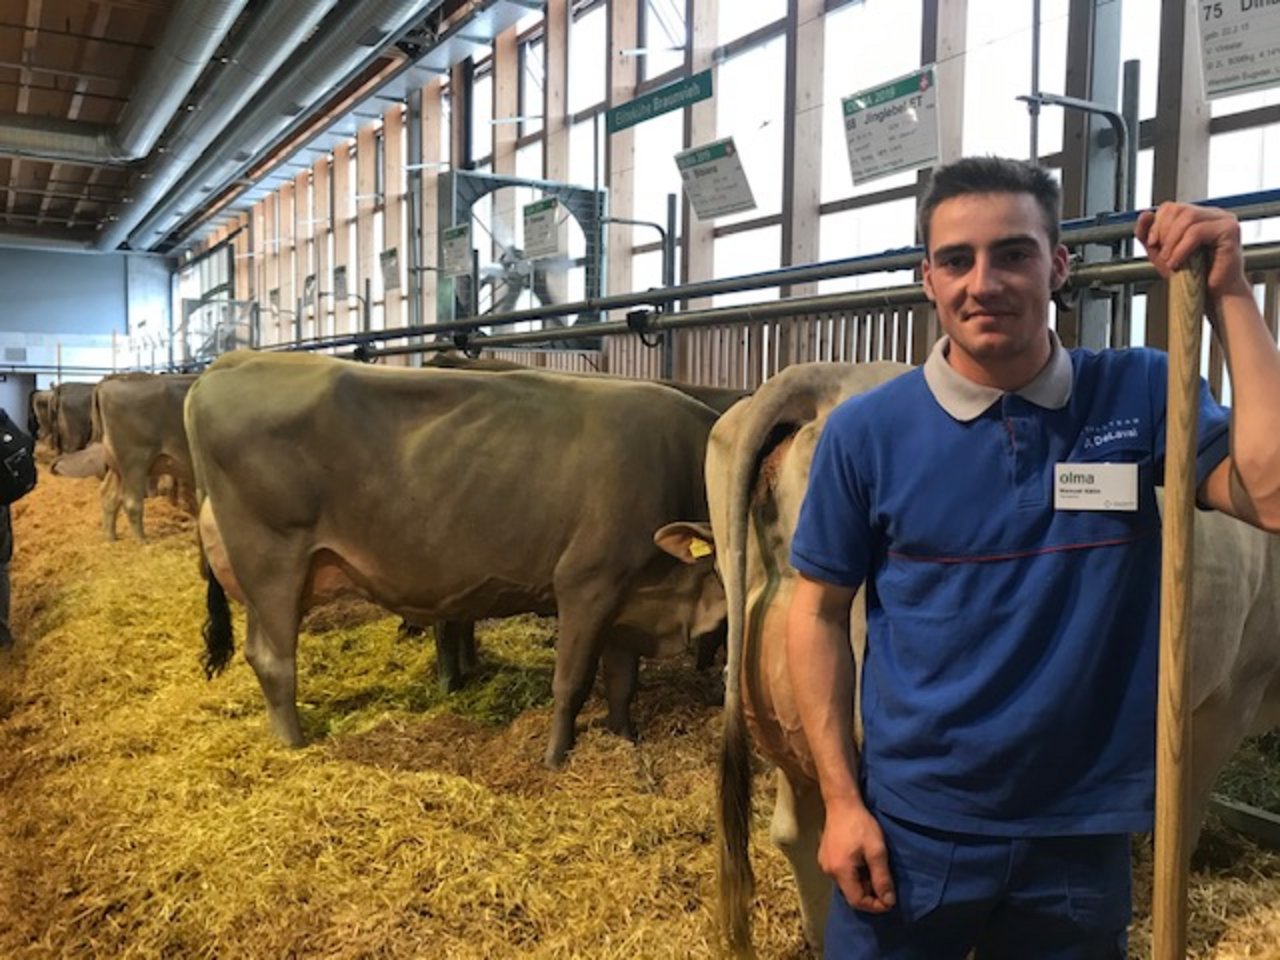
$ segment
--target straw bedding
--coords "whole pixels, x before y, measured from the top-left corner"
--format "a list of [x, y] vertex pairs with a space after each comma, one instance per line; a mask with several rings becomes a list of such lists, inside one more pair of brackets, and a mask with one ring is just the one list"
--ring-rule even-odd
[[[364, 603], [333, 605], [310, 615], [299, 643], [299, 700], [309, 747], [293, 752], [271, 741], [257, 684], [242, 658], [213, 683], [204, 682], [198, 663], [203, 595], [190, 521], [159, 500], [147, 503], [148, 545], [101, 540], [96, 483], [45, 476], [36, 491], [14, 508], [17, 552], [13, 568], [16, 650], [0, 656], [0, 957], [313, 958], [684, 958], [717, 956], [714, 916], [714, 774], [719, 717], [713, 680], [682, 661], [646, 664], [634, 709], [643, 740], [635, 745], [587, 728], [565, 769], [551, 773], [540, 766], [549, 726], [554, 622], [527, 617], [482, 626], [480, 681], [450, 698], [437, 691], [430, 640], [399, 636], [395, 619]], [[1204, 847], [1209, 865], [1193, 874], [1192, 953], [1198, 958], [1280, 957], [1280, 858], [1212, 826]], [[754, 930], [762, 958], [807, 957], [786, 863], [767, 841], [772, 775], [760, 768], [752, 856], [759, 881]], [[1135, 957], [1146, 952], [1151, 856], [1138, 841]], [[1280, 764], [1264, 741], [1246, 779], [1261, 791]], [[604, 704], [592, 699], [582, 721], [602, 717]]]

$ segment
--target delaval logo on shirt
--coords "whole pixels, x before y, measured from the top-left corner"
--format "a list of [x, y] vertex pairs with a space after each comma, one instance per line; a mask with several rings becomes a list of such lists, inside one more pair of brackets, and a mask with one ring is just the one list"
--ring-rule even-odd
[[1141, 418], [1131, 417], [1129, 418], [1114, 418], [1101, 425], [1086, 425], [1083, 430], [1084, 436], [1082, 447], [1086, 451], [1093, 451], [1113, 445], [1120, 441], [1127, 441], [1139, 440]]

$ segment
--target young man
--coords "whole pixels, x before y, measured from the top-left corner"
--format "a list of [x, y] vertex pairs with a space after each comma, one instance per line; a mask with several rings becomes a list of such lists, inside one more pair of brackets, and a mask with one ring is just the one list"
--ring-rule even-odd
[[[814, 456], [808, 491], [793, 541], [792, 562], [801, 575], [789, 616], [789, 666], [827, 811], [818, 859], [837, 885], [826, 933], [826, 956], [841, 958], [996, 958], [1111, 958], [1124, 956], [1130, 911], [1128, 834], [1152, 828], [1160, 538], [1155, 488], [1162, 480], [1167, 360], [1158, 350], [1066, 351], [1048, 327], [1049, 298], [1067, 276], [1067, 251], [1058, 243], [1059, 191], [1047, 173], [1025, 162], [973, 157], [938, 169], [919, 215], [926, 249], [922, 278], [945, 334], [923, 366], [833, 411]], [[1169, 203], [1140, 217], [1136, 233], [1166, 278], [1202, 246], [1213, 256], [1207, 284], [1228, 358], [1235, 405], [1229, 414], [1201, 388], [1197, 475], [1199, 501], [1269, 530], [1280, 530], [1280, 360], [1244, 275], [1238, 222], [1227, 212]], [[855, 670], [847, 643], [850, 600], [866, 580], [868, 641], [862, 680], [864, 755], [856, 758], [850, 724]], [[1100, 479], [1115, 502], [1056, 510], [1055, 494], [1070, 493], [1084, 473]]]

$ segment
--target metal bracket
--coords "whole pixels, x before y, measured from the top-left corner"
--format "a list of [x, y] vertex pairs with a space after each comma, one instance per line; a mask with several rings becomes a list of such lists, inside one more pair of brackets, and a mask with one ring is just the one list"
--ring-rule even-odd
[[636, 333], [643, 345], [649, 348], [656, 348], [662, 345], [661, 333], [653, 332], [651, 322], [654, 316], [662, 312], [656, 309], [643, 308], [630, 311], [626, 314], [626, 322], [629, 329]]
[[457, 331], [452, 334], [452, 341], [456, 349], [469, 359], [475, 359], [479, 357], [483, 348], [473, 341], [484, 339], [483, 335], [470, 331]]

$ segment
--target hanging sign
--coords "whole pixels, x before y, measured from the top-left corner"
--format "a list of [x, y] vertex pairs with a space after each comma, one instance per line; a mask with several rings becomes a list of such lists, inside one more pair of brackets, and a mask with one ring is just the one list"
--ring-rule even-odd
[[315, 299], [317, 279], [315, 273], [305, 277], [303, 284], [303, 305], [309, 307], [315, 305]]
[[1200, 32], [1206, 94], [1210, 98], [1276, 86], [1280, 81], [1280, 5], [1273, 0], [1204, 0], [1198, 3]]
[[398, 260], [398, 252], [395, 247], [381, 252], [380, 257], [384, 290], [390, 290], [399, 289], [400, 284]]
[[523, 254], [528, 259], [562, 256], [567, 252], [567, 221], [556, 198], [550, 197], [523, 207]]
[[334, 290], [334, 299], [339, 302], [345, 301], [348, 297], [347, 274], [347, 270], [345, 265], [335, 267], [333, 272]]
[[936, 85], [933, 67], [928, 67], [885, 85], [856, 93], [842, 99], [845, 132], [853, 183], [858, 184], [893, 173], [913, 169], [936, 162], [939, 154], [936, 108]]
[[756, 205], [732, 137], [676, 153], [675, 160], [683, 182], [684, 190], [699, 220], [708, 220], [716, 217], [754, 209]]
[[443, 272], [449, 276], [469, 276], [472, 271], [472, 251], [470, 223], [458, 225], [441, 229], [441, 249]]
[[610, 135], [668, 112], [686, 107], [711, 97], [713, 90], [712, 69], [708, 68], [690, 77], [672, 83], [608, 110], [606, 114], [606, 128]]

